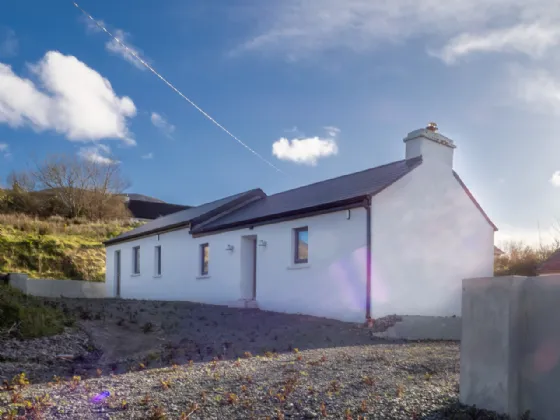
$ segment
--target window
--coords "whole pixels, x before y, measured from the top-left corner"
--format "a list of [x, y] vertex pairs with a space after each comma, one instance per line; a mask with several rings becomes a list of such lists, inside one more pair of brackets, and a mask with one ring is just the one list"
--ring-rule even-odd
[[294, 264], [307, 263], [308, 261], [308, 227], [303, 227], [301, 228], [294, 229], [294, 236], [295, 240], [294, 247]]
[[160, 276], [162, 271], [161, 251], [161, 246], [155, 246], [155, 265], [154, 263], [155, 271], [155, 276]]
[[201, 249], [201, 275], [208, 275], [209, 271], [209, 245], [210, 244], [207, 243], [200, 245]]
[[133, 269], [132, 273], [135, 274], [140, 274], [140, 248], [141, 247], [137, 246], [133, 248]]

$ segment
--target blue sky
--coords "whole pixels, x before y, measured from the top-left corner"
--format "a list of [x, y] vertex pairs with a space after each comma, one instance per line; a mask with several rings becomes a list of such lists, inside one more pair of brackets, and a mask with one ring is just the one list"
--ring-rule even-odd
[[106, 34], [93, 27], [70, 1], [51, 2], [48, 9], [38, 0], [7, 2], [0, 7], [0, 178], [49, 154], [70, 153], [91, 159], [118, 161], [132, 185], [129, 191], [151, 195], [174, 203], [199, 204], [258, 186], [271, 193], [401, 159], [404, 155], [403, 136], [435, 120], [443, 133], [456, 142], [455, 167], [501, 231], [496, 240], [515, 238], [536, 241], [540, 230], [544, 241], [556, 234], [553, 226], [560, 215], [560, 120], [560, 11], [555, 0], [453, 0], [443, 3], [433, 0], [395, 0], [391, 2], [364, 0], [289, 0], [266, 2], [255, 0], [127, 1], [109, 2], [82, 0], [78, 3], [193, 101], [281, 172], [277, 171], [236, 142], [141, 65]]

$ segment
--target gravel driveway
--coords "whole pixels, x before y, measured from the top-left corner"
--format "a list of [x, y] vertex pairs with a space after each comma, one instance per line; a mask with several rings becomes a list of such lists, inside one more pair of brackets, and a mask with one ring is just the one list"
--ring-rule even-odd
[[[82, 419], [248, 419], [321, 418], [346, 419], [466, 419], [507, 418], [458, 405], [459, 348], [457, 343], [390, 343], [372, 338], [369, 330], [356, 325], [318, 318], [196, 304], [105, 300], [65, 300], [56, 302], [82, 319], [80, 331], [68, 331], [60, 336], [22, 342], [12, 340], [0, 343], [0, 377], [16, 385], [0, 393], [0, 412], [47, 418]], [[32, 383], [26, 386], [24, 378], [15, 376], [23, 370]], [[61, 359], [60, 354], [70, 354], [73, 360]]]

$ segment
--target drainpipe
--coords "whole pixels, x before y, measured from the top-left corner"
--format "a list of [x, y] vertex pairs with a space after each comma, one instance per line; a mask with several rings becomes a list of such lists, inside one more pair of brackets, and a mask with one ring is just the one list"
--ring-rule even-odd
[[371, 317], [371, 262], [372, 253], [371, 238], [371, 196], [368, 196], [364, 202], [364, 206], [366, 210], [366, 248], [367, 252], [366, 261], [366, 323], [369, 327], [373, 326], [373, 320]]

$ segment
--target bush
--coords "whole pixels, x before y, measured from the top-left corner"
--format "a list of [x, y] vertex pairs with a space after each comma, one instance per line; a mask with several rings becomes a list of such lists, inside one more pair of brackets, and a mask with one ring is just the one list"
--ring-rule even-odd
[[60, 309], [47, 306], [39, 299], [34, 297], [25, 295], [20, 291], [4, 283], [0, 283], [0, 335], [8, 335], [20, 338], [33, 338], [58, 334], [62, 332], [65, 326], [69, 326], [73, 324], [73, 319], [69, 316], [65, 315]]
[[545, 261], [548, 257], [560, 247], [560, 243], [556, 242], [552, 244], [533, 247], [518, 241], [512, 241], [505, 244], [503, 248], [505, 254], [495, 257], [494, 272], [494, 276], [506, 276], [510, 275], [529, 276], [536, 276], [538, 265]]

